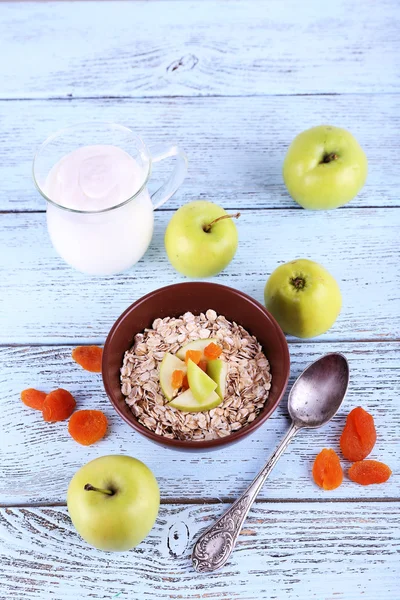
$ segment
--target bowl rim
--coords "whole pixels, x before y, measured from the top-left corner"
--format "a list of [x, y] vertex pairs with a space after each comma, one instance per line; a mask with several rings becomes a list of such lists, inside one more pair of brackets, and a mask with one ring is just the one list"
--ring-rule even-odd
[[[279, 405], [286, 390], [290, 374], [290, 357], [288, 345], [285, 335], [272, 314], [259, 302], [247, 294], [234, 288], [212, 282], [182, 282], [161, 287], [146, 294], [135, 301], [118, 317], [111, 328], [104, 344], [102, 362], [102, 378], [107, 397], [120, 417], [136, 431], [153, 441], [164, 446], [177, 449], [204, 449], [227, 445], [251, 434], [269, 418]], [[125, 415], [118, 405], [118, 401], [113, 396], [109, 370], [107, 368], [110, 346], [113, 336], [127, 315], [133, 311], [139, 306], [153, 297], [171, 290], [178, 290], [193, 285], [217, 287], [222, 290], [240, 297], [262, 311], [270, 321], [280, 342], [284, 358], [284, 366], [286, 373], [282, 387], [275, 401], [267, 410], [263, 409], [261, 416], [257, 416], [254, 421], [225, 437], [209, 440], [192, 441], [167, 438], [154, 433], [137, 421], [132, 412], [132, 420]]]

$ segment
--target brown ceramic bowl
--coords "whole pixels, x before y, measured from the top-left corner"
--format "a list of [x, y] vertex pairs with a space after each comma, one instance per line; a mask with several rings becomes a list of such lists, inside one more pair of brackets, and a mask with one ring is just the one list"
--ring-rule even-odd
[[[116, 411], [131, 427], [153, 441], [168, 447], [186, 449], [207, 449], [228, 445], [250, 434], [266, 421], [276, 408], [281, 400], [288, 382], [290, 363], [288, 347], [285, 336], [276, 321], [262, 305], [247, 295], [234, 289], [214, 283], [200, 282], [187, 282], [168, 286], [151, 292], [135, 302], [117, 319], [106, 340], [103, 353], [102, 374], [106, 392]], [[151, 325], [156, 318], [168, 316], [178, 317], [188, 311], [198, 314], [210, 308], [241, 325], [258, 339], [270, 363], [272, 378], [272, 383], [268, 400], [258, 416], [253, 422], [228, 436], [214, 440], [196, 441], [184, 441], [166, 438], [155, 434], [139, 423], [126, 403], [120, 389], [120, 369], [122, 365], [124, 353], [132, 346], [135, 335]]]

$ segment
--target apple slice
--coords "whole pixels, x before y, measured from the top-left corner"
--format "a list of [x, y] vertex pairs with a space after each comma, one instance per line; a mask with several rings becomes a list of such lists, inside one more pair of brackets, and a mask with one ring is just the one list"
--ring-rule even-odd
[[213, 391], [211, 393], [203, 402], [198, 402], [190, 389], [188, 389], [169, 402], [168, 405], [185, 412], [196, 412], [207, 411], [218, 406], [221, 402], [221, 400], [217, 393]]
[[160, 381], [160, 385], [165, 396], [169, 401], [173, 398], [177, 391], [176, 389], [172, 387], [172, 375], [175, 370], [182, 370], [186, 375], [187, 369], [186, 364], [181, 360], [177, 356], [170, 353], [166, 353], [161, 363], [160, 368], [160, 373], [159, 377]]
[[210, 378], [202, 369], [191, 360], [189, 360], [187, 366], [187, 375], [189, 387], [197, 401], [201, 403], [210, 396], [217, 386], [217, 383]]
[[185, 360], [187, 350], [200, 350], [203, 354], [202, 359], [204, 359], [204, 349], [212, 342], [218, 344], [218, 340], [214, 338], [210, 338], [206, 339], [199, 339], [192, 341], [185, 345], [180, 348], [176, 354], [177, 357], [182, 360]]
[[207, 364], [207, 373], [212, 380], [218, 384], [215, 390], [219, 397], [223, 400], [225, 395], [226, 389], [226, 381], [228, 370], [228, 366], [226, 362], [220, 359], [213, 360], [209, 360]]

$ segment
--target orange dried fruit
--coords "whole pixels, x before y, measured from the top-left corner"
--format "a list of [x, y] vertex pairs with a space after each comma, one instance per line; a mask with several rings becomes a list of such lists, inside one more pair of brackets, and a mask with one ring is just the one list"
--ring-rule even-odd
[[184, 371], [180, 370], [174, 370], [172, 374], [171, 383], [171, 384], [174, 389], [178, 389], [182, 387], [183, 379], [185, 374]]
[[106, 432], [108, 423], [107, 418], [103, 412], [98, 410], [79, 410], [72, 415], [69, 421], [68, 430], [73, 439], [80, 444], [87, 446], [92, 444], [103, 438]]
[[35, 390], [35, 388], [28, 388], [28, 389], [21, 391], [21, 399], [24, 404], [30, 408], [34, 408], [36, 410], [43, 410], [43, 404], [47, 395], [46, 392], [42, 392], [39, 390]]
[[72, 359], [76, 362], [84, 369], [91, 372], [99, 373], [101, 372], [102, 356], [103, 350], [98, 346], [91, 345], [93, 346], [79, 346], [75, 348], [72, 352]]
[[187, 364], [189, 360], [192, 360], [197, 366], [200, 361], [202, 357], [202, 352], [199, 350], [188, 350], [186, 353], [185, 357], [185, 361]]
[[347, 417], [346, 423], [340, 439], [340, 446], [343, 456], [350, 461], [361, 461], [369, 455], [375, 445], [376, 439], [376, 432], [373, 417], [361, 407], [357, 407], [352, 410]]
[[184, 375], [182, 383], [182, 388], [185, 392], [188, 388], [189, 390], [189, 385], [187, 375]]
[[43, 417], [45, 421], [61, 421], [69, 418], [74, 410], [76, 405], [75, 398], [66, 390], [61, 388], [53, 391], [46, 396], [43, 406]]
[[388, 480], [392, 473], [391, 469], [385, 464], [381, 462], [373, 460], [363, 460], [352, 463], [353, 464], [348, 471], [348, 477], [353, 481], [359, 484], [363, 485], [378, 484], [386, 482]]
[[343, 480], [343, 473], [339, 458], [334, 450], [324, 448], [317, 456], [314, 462], [312, 472], [315, 483], [320, 487], [326, 490], [333, 490], [340, 486]]
[[213, 342], [212, 342], [207, 346], [206, 346], [204, 350], [204, 354], [207, 359], [213, 360], [218, 359], [222, 352], [222, 348]]
[[207, 369], [207, 361], [205, 360], [200, 360], [198, 364], [199, 368], [203, 370], [205, 373]]
[[45, 399], [47, 395], [45, 392], [40, 391], [33, 388], [29, 388], [22, 391], [20, 395], [22, 402], [27, 406], [34, 409], [38, 410], [42, 410]]

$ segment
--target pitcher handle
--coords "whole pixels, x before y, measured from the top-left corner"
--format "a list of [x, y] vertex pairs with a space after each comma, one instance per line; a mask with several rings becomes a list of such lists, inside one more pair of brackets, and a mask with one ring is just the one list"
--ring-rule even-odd
[[181, 185], [186, 177], [188, 160], [184, 151], [176, 145], [169, 146], [171, 147], [159, 146], [151, 148], [150, 151], [153, 163], [163, 160], [170, 157], [176, 157], [176, 161], [175, 166], [168, 180], [155, 192], [151, 196], [152, 201], [154, 206], [154, 210], [160, 207], [168, 200], [169, 200]]

